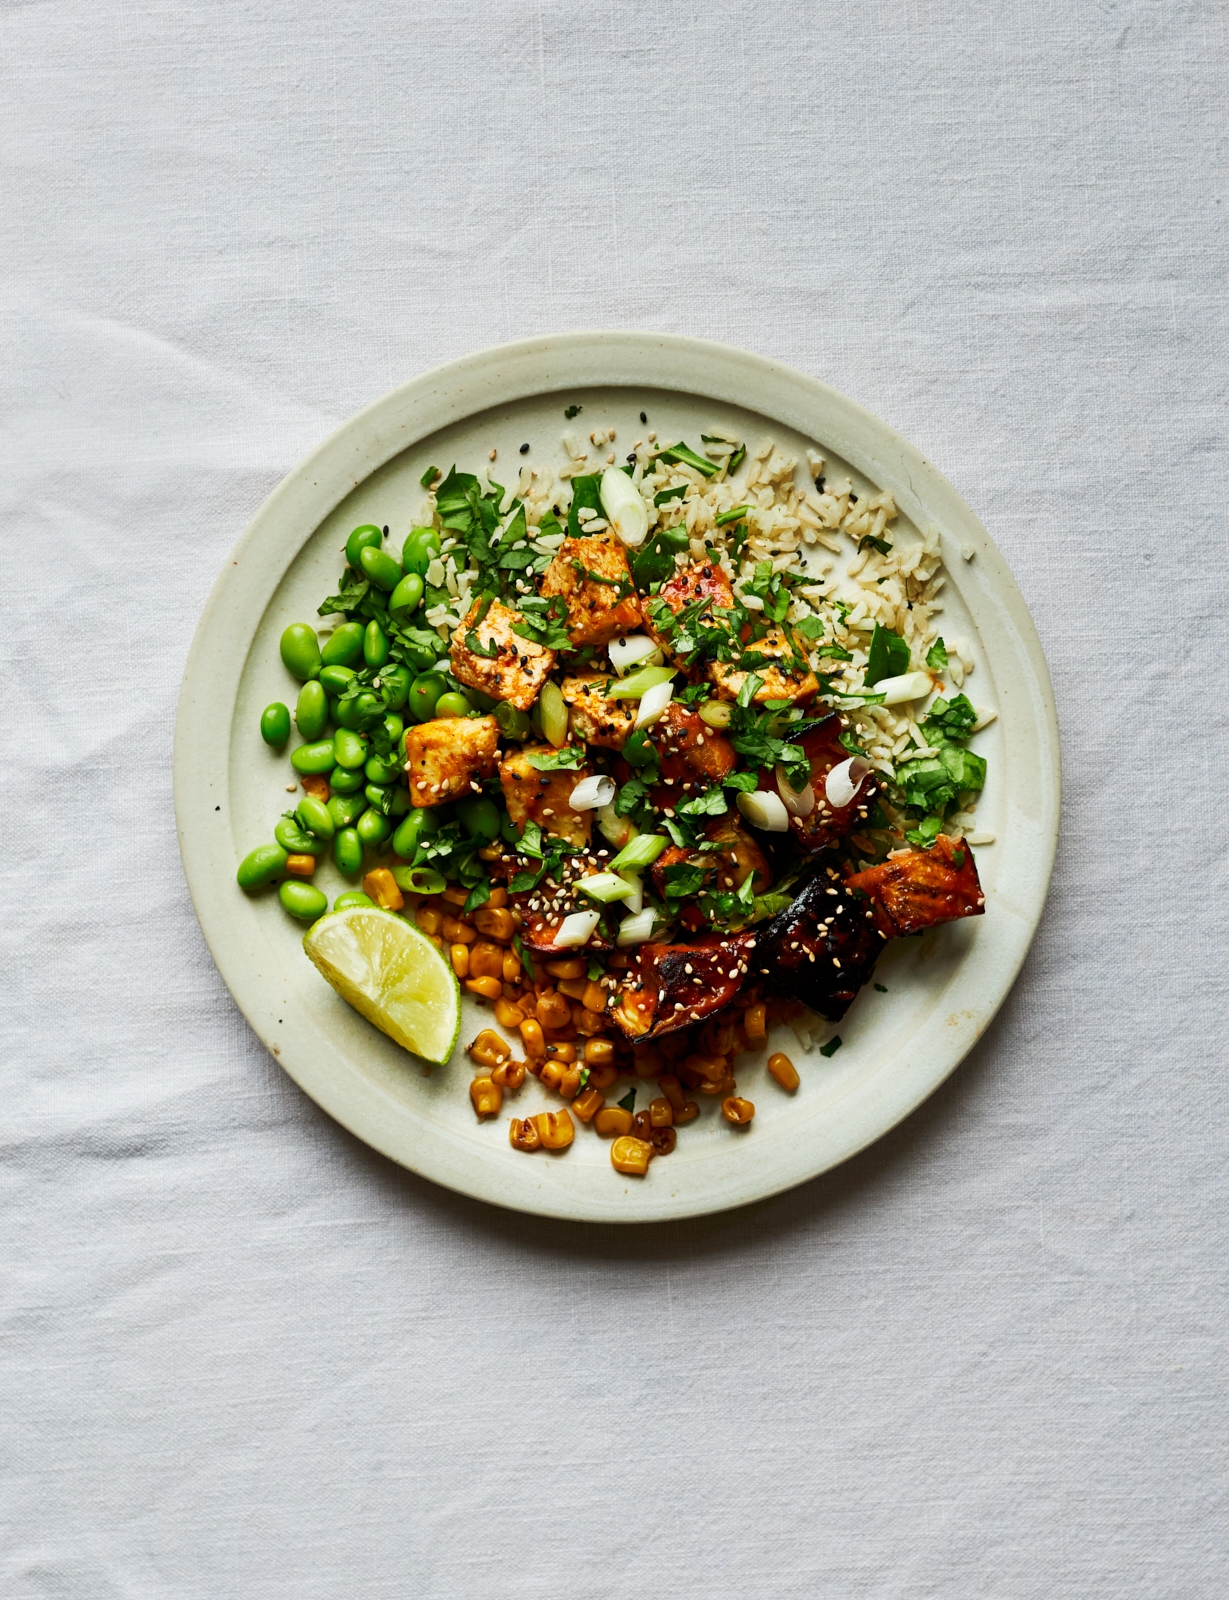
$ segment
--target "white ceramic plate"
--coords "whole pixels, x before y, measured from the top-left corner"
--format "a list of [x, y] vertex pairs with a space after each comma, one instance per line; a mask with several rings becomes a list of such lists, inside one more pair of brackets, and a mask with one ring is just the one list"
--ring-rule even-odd
[[[407, 1168], [461, 1192], [526, 1212], [593, 1221], [641, 1222], [714, 1212], [785, 1190], [839, 1163], [896, 1125], [948, 1076], [987, 1026], [1019, 971], [1042, 910], [1055, 849], [1060, 789], [1058, 732], [1047, 668], [1023, 598], [987, 533], [951, 486], [893, 430], [818, 381], [760, 357], [707, 342], [671, 336], [608, 332], [553, 336], [481, 352], [416, 379], [372, 404], [321, 445], [268, 499], [235, 548], [210, 597], [188, 660], [178, 710], [175, 758], [176, 816], [187, 879], [209, 947], [235, 999], [277, 1060], [318, 1104], [362, 1140]], [[839, 1028], [844, 1046], [830, 1059], [802, 1054], [788, 1029], [772, 1042], [797, 1060], [803, 1085], [789, 1098], [768, 1077], [761, 1063], [738, 1066], [739, 1090], [758, 1106], [753, 1125], [737, 1132], [723, 1123], [712, 1100], [644, 1180], [621, 1177], [610, 1166], [607, 1143], [583, 1129], [565, 1155], [519, 1154], [507, 1142], [507, 1113], [524, 1115], [548, 1104], [533, 1079], [497, 1120], [478, 1125], [465, 1092], [472, 1073], [463, 1048], [492, 1014], [468, 1002], [458, 1051], [449, 1065], [430, 1074], [343, 1003], [314, 971], [301, 949], [302, 927], [283, 914], [274, 893], [248, 899], [234, 884], [235, 865], [288, 806], [289, 763], [259, 740], [258, 713], [271, 700], [293, 701], [297, 688], [280, 663], [277, 641], [288, 622], [315, 619], [318, 602], [336, 587], [345, 535], [360, 523], [389, 524], [396, 548], [419, 515], [427, 466], [484, 471], [495, 445], [499, 481], [510, 481], [526, 441], [534, 459], [562, 465], [564, 429], [615, 427], [621, 451], [643, 434], [642, 410], [663, 442], [732, 427], [753, 445], [768, 434], [801, 460], [808, 444], [823, 452], [829, 476], [848, 470], [859, 490], [890, 488], [905, 522], [940, 528], [948, 582], [941, 632], [972, 643], [977, 666], [967, 692], [1000, 715], [974, 742], [991, 766], [978, 820], [998, 841], [977, 851], [987, 914], [889, 947], [875, 975], [889, 993], [863, 992]], [[348, 886], [328, 863], [316, 876], [331, 897]], [[572, 425], [561, 414], [573, 402], [585, 409]]]

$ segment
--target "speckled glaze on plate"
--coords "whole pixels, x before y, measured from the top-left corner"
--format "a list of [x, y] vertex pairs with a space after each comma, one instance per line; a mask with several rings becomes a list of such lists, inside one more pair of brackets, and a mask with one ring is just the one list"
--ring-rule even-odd
[[[644, 1222], [717, 1212], [788, 1189], [843, 1161], [901, 1121], [951, 1073], [991, 1020], [1020, 970], [1043, 908], [1056, 844], [1060, 793], [1059, 736], [1046, 663], [1024, 601], [987, 532], [947, 481], [889, 427], [820, 382], [767, 359], [702, 340], [631, 332], [592, 332], [543, 337], [477, 353], [413, 380], [361, 411], [290, 473], [259, 511], [230, 556], [205, 609], [189, 656], [178, 708], [174, 770], [177, 821], [186, 877], [210, 951], [240, 1008], [281, 1065], [326, 1112], [376, 1150], [427, 1178], [469, 1195], [529, 1213], [602, 1222]], [[262, 743], [257, 726], [261, 707], [298, 690], [279, 661], [278, 638], [289, 621], [313, 620], [320, 600], [335, 589], [346, 532], [363, 522], [389, 523], [398, 546], [422, 507], [421, 475], [429, 465], [484, 471], [493, 445], [513, 473], [527, 441], [534, 459], [560, 464], [565, 405], [585, 407], [574, 428], [616, 427], [620, 444], [642, 436], [642, 410], [662, 441], [732, 427], [753, 444], [769, 433], [791, 454], [817, 446], [831, 475], [848, 469], [857, 490], [891, 489], [905, 523], [939, 527], [948, 582], [941, 630], [971, 642], [977, 665], [969, 695], [1000, 715], [976, 740], [991, 766], [978, 820], [998, 841], [977, 851], [987, 915], [890, 946], [875, 975], [889, 993], [863, 992], [839, 1028], [844, 1045], [831, 1059], [801, 1054], [789, 1029], [769, 1041], [795, 1058], [803, 1084], [789, 1097], [749, 1057], [739, 1060], [739, 1092], [756, 1101], [757, 1115], [745, 1131], [728, 1128], [709, 1099], [670, 1157], [655, 1160], [644, 1180], [614, 1173], [607, 1144], [584, 1128], [564, 1155], [516, 1153], [507, 1140], [507, 1116], [532, 1113], [549, 1103], [532, 1078], [494, 1122], [477, 1123], [466, 1091], [471, 1072], [463, 1047], [492, 1014], [467, 1000], [459, 1047], [450, 1064], [430, 1073], [346, 1006], [320, 978], [301, 949], [302, 928], [283, 914], [274, 893], [248, 898], [234, 884], [235, 865], [287, 807], [288, 760]], [[316, 878], [332, 897], [347, 884], [328, 863]]]

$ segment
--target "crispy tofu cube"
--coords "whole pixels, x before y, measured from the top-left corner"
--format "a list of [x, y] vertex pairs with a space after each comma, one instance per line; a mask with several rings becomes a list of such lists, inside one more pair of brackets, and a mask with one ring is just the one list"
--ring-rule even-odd
[[601, 689], [612, 680], [610, 674], [586, 673], [564, 679], [561, 688], [564, 699], [571, 709], [571, 727], [576, 736], [586, 744], [620, 750], [634, 728], [635, 703], [620, 699], [607, 699]]
[[[520, 614], [494, 599], [479, 624], [474, 624], [483, 602], [476, 600], [452, 637], [450, 654], [454, 675], [464, 684], [527, 712], [533, 705], [554, 664], [555, 651], [518, 636], [513, 630], [522, 620]], [[472, 632], [482, 649], [476, 652], [466, 641]]]
[[[694, 563], [680, 570], [662, 584], [657, 599], [665, 603], [675, 615], [699, 601], [707, 602], [701, 614], [728, 612], [734, 603], [732, 589], [725, 572], [711, 561]], [[648, 633], [665, 653], [674, 659], [668, 640], [651, 624], [650, 607], [645, 606], [645, 626]]]
[[417, 807], [428, 807], [454, 800], [469, 792], [474, 781], [491, 775], [495, 770], [498, 752], [499, 729], [493, 716], [467, 718], [441, 718], [411, 727], [404, 735], [411, 802]]
[[[766, 637], [747, 646], [747, 652], [774, 659], [773, 664], [756, 665], [748, 670], [763, 681], [752, 698], [757, 703], [772, 700], [787, 700], [799, 703], [809, 702], [818, 692], [818, 681], [808, 664], [805, 646], [781, 625], [772, 625]], [[749, 671], [737, 669], [732, 663], [711, 662], [707, 673], [721, 698], [735, 701]]]
[[583, 767], [541, 772], [532, 766], [529, 756], [554, 754], [553, 746], [545, 745], [527, 746], [505, 758], [499, 768], [500, 781], [510, 819], [521, 831], [529, 820], [537, 822], [544, 833], [552, 834], [578, 846], [587, 846], [591, 838], [592, 811], [574, 811], [569, 804], [572, 791], [589, 772]]
[[606, 644], [640, 626], [641, 614], [624, 548], [615, 538], [594, 536], [565, 539], [544, 575], [540, 592], [544, 596], [562, 595], [568, 607], [568, 633], [574, 646]]

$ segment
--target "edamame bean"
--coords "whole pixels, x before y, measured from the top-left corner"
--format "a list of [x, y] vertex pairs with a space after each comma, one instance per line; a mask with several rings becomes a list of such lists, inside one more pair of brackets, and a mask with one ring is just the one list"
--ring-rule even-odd
[[356, 704], [361, 725], [370, 725], [370, 720], [373, 716], [382, 715], [384, 711], [384, 703], [374, 692], [366, 691], [357, 695]]
[[279, 846], [293, 854], [315, 854], [319, 847], [317, 841], [310, 835], [304, 832], [294, 818], [281, 818], [274, 828], [274, 837]]
[[403, 641], [403, 647], [406, 658], [415, 673], [431, 669], [440, 658], [443, 646], [435, 634], [424, 629], [418, 631], [421, 636]]
[[447, 689], [446, 679], [439, 672], [424, 672], [415, 679], [409, 691], [408, 705], [411, 714], [419, 722], [430, 721], [435, 715], [437, 702]]
[[398, 818], [405, 815], [410, 806], [408, 791], [398, 787], [368, 784], [364, 790], [368, 803], [387, 817]]
[[507, 842], [515, 845], [521, 843], [522, 833], [515, 824], [509, 814], [505, 812], [501, 817], [500, 828], [500, 836]]
[[395, 756], [388, 760], [374, 755], [367, 759], [364, 770], [368, 781], [373, 784], [383, 785], [392, 783], [402, 775], [404, 769]]
[[337, 829], [340, 830], [351, 827], [366, 807], [367, 801], [365, 796], [359, 793], [333, 795], [327, 803], [327, 807]]
[[388, 706], [394, 711], [399, 710], [405, 706], [413, 676], [404, 665], [398, 664], [390, 668], [386, 668], [381, 674], [381, 688]]
[[381, 843], [392, 833], [392, 823], [375, 808], [369, 808], [359, 818], [356, 825], [358, 836], [364, 844], [373, 845]]
[[284, 703], [274, 702], [265, 708], [261, 715], [260, 728], [262, 739], [270, 746], [280, 748], [285, 745], [289, 737], [291, 721], [289, 709]]
[[396, 589], [402, 577], [401, 567], [393, 558], [378, 548], [366, 547], [360, 553], [360, 561], [363, 574], [380, 590], [389, 593]]
[[398, 621], [406, 619], [416, 611], [421, 603], [424, 592], [424, 579], [416, 572], [406, 573], [391, 593], [388, 604], [389, 613]]
[[361, 870], [363, 859], [363, 843], [356, 828], [348, 826], [341, 829], [335, 836], [333, 843], [334, 860], [338, 870], [347, 876], [351, 876]]
[[260, 845], [248, 853], [239, 865], [236, 876], [240, 888], [250, 891], [266, 886], [284, 870], [289, 853], [277, 843]]
[[374, 907], [374, 902], [363, 891], [351, 891], [338, 896], [334, 903], [333, 910], [339, 911], [357, 907]]
[[461, 691], [470, 702], [473, 707], [484, 714], [492, 712], [497, 703], [496, 698], [466, 684]]
[[319, 680], [329, 695], [336, 697], [343, 694], [356, 675], [355, 671], [349, 667], [335, 665], [322, 667]]
[[364, 630], [363, 625], [357, 622], [347, 622], [339, 626], [325, 642], [320, 653], [324, 666], [340, 665], [354, 668], [362, 658]]
[[295, 623], [287, 627], [281, 636], [280, 647], [281, 658], [288, 671], [302, 682], [312, 679], [318, 674], [321, 664], [321, 652], [315, 631], [308, 623]]
[[339, 767], [334, 768], [328, 775], [330, 789], [335, 793], [344, 795], [355, 794], [363, 788], [365, 781], [365, 775], [361, 767], [354, 770]]
[[404, 859], [412, 861], [419, 843], [431, 838], [439, 832], [440, 824], [434, 813], [437, 808], [412, 807], [393, 835], [393, 847], [396, 854]]
[[337, 725], [353, 731], [357, 728], [359, 720], [357, 697], [343, 698], [337, 702], [334, 718]]
[[357, 732], [343, 727], [334, 736], [334, 744], [337, 764], [349, 770], [361, 768], [367, 759], [368, 751], [367, 741], [361, 738]]
[[368, 624], [364, 634], [364, 659], [368, 667], [375, 669], [384, 665], [389, 658], [390, 648], [388, 638], [378, 622], [373, 619]]
[[414, 527], [406, 538], [402, 554], [402, 566], [406, 573], [425, 574], [429, 565], [441, 552], [441, 535], [432, 527]]
[[295, 716], [296, 725], [300, 734], [305, 740], [312, 741], [318, 739], [323, 732], [328, 718], [328, 697], [318, 681], [310, 680], [302, 685], [297, 701]]
[[483, 797], [474, 797], [458, 803], [457, 813], [465, 832], [472, 838], [487, 844], [499, 836], [501, 820], [500, 810], [491, 799]]
[[347, 562], [356, 571], [361, 571], [360, 563], [361, 553], [364, 548], [380, 548], [383, 536], [381, 528], [375, 525], [363, 525], [353, 531], [347, 540], [345, 548]]
[[286, 880], [280, 885], [279, 896], [282, 906], [292, 916], [301, 921], [314, 921], [327, 910], [328, 900], [324, 892], [311, 884], [300, 881]]
[[296, 807], [295, 816], [303, 828], [321, 840], [329, 840], [335, 835], [335, 824], [326, 804], [310, 795], [305, 795]]
[[328, 772], [335, 763], [334, 743], [333, 739], [324, 739], [299, 746], [291, 755], [291, 764], [295, 771], [301, 774], [322, 774]]
[[471, 703], [464, 694], [456, 691], [449, 691], [440, 695], [436, 703], [434, 715], [438, 718], [450, 717], [454, 718], [470, 716], [474, 709]]
[[383, 725], [385, 733], [395, 746], [401, 741], [404, 730], [404, 723], [401, 717], [391, 712], [384, 717]]

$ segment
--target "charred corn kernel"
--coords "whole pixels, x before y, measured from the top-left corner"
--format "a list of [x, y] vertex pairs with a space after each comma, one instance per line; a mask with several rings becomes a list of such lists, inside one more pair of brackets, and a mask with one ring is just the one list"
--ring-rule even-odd
[[547, 1043], [574, 1042], [577, 1037], [577, 1031], [570, 1021], [567, 1025], [560, 1028], [544, 1027], [544, 1035]]
[[696, 1102], [688, 1100], [683, 1107], [675, 1112], [674, 1123], [676, 1127], [684, 1125], [698, 1118], [700, 1108]]
[[728, 1074], [723, 1077], [712, 1081], [702, 1080], [696, 1085], [698, 1092], [712, 1096], [726, 1097], [732, 1095], [735, 1085], [735, 1081], [732, 1075]]
[[545, 1053], [547, 1058], [561, 1062], [568, 1066], [577, 1061], [577, 1051], [575, 1045], [569, 1042], [549, 1041], [545, 1044]]
[[615, 1139], [611, 1147], [611, 1162], [616, 1171], [629, 1175], [645, 1175], [654, 1152], [651, 1144], [644, 1140], [633, 1137], [622, 1136]]
[[519, 983], [522, 971], [520, 959], [514, 950], [505, 950], [502, 956], [501, 975], [506, 984], [515, 984]]
[[600, 1090], [604, 1090], [610, 1087], [615, 1081], [618, 1075], [618, 1067], [613, 1063], [591, 1067], [589, 1080], [590, 1085]]
[[314, 873], [317, 864], [316, 857], [310, 854], [290, 854], [287, 858], [284, 870], [288, 876], [299, 878], [310, 878]]
[[742, 1025], [748, 1040], [763, 1041], [766, 1037], [766, 1006], [760, 1002], [747, 1007], [743, 1014]]
[[507, 944], [511, 939], [515, 930], [515, 925], [511, 912], [504, 907], [493, 907], [489, 902], [478, 910], [474, 917], [475, 926], [482, 935], [501, 944]]
[[591, 1012], [600, 1014], [605, 1012], [607, 1005], [607, 991], [597, 981], [589, 981], [586, 986], [584, 994], [580, 997], [585, 1008]]
[[615, 1051], [613, 1042], [605, 1038], [594, 1037], [587, 1039], [584, 1048], [584, 1058], [586, 1063], [591, 1066], [612, 1065], [615, 1059]]
[[582, 977], [574, 979], [563, 979], [559, 981], [557, 986], [560, 993], [575, 1001], [583, 1002], [583, 997], [588, 986], [586, 978]]
[[572, 1102], [572, 1111], [583, 1121], [588, 1123], [601, 1111], [605, 1103], [603, 1095], [593, 1087], [588, 1087], [575, 1096]]
[[524, 1020], [524, 1014], [519, 1006], [506, 998], [502, 998], [494, 1004], [494, 1015], [500, 1026], [509, 1029], [519, 1028]]
[[536, 1151], [541, 1145], [540, 1137], [533, 1118], [522, 1119], [514, 1118], [510, 1120], [509, 1136], [512, 1147], [522, 1151]]
[[587, 1037], [599, 1033], [607, 1024], [604, 1014], [598, 1013], [583, 1007], [573, 1008], [573, 1021], [578, 1032]]
[[567, 1068], [564, 1073], [559, 1086], [559, 1094], [566, 1100], [573, 1100], [581, 1086], [581, 1069], [574, 1065]]
[[498, 945], [481, 939], [470, 948], [470, 975], [477, 977], [495, 977], [503, 981], [503, 951]]
[[673, 1126], [654, 1127], [650, 1135], [650, 1142], [656, 1155], [665, 1155], [673, 1152], [677, 1144], [677, 1134]]
[[322, 775], [304, 775], [299, 780], [304, 792], [325, 803], [329, 800], [331, 791], [327, 778]]
[[722, 1114], [726, 1121], [735, 1126], [745, 1126], [752, 1120], [755, 1110], [753, 1103], [740, 1097], [731, 1096], [723, 1100], [721, 1107]]
[[633, 1048], [635, 1074], [643, 1079], [651, 1079], [661, 1073], [665, 1065], [664, 1059], [658, 1049], [651, 1045], [638, 1045]]
[[654, 1128], [671, 1127], [674, 1120], [674, 1110], [670, 1102], [662, 1096], [651, 1100], [648, 1108], [648, 1112], [651, 1124]]
[[541, 1025], [536, 1019], [528, 1019], [519, 1026], [523, 1043], [527, 1056], [540, 1060], [545, 1056], [545, 1042]]
[[465, 986], [468, 991], [491, 1001], [502, 998], [502, 987], [498, 979], [488, 977], [481, 977], [465, 980]]
[[662, 1094], [671, 1106], [675, 1114], [676, 1121], [685, 1103], [685, 1097], [681, 1083], [677, 1076], [670, 1074], [663, 1074], [658, 1081], [658, 1086]]
[[468, 890], [458, 886], [450, 886], [441, 891], [441, 898], [453, 905], [463, 907], [468, 897]]
[[592, 1122], [597, 1133], [605, 1137], [620, 1137], [629, 1134], [632, 1126], [632, 1114], [624, 1108], [607, 1106], [596, 1113]]
[[648, 1110], [633, 1114], [631, 1133], [633, 1137], [646, 1141], [649, 1139], [652, 1129], [652, 1125]]
[[502, 1062], [491, 1071], [492, 1081], [502, 1089], [516, 1091], [522, 1086], [526, 1075], [525, 1062], [508, 1059]]
[[534, 1119], [542, 1145], [548, 1149], [560, 1149], [570, 1145], [574, 1137], [575, 1128], [567, 1109], [563, 1108], [556, 1112], [550, 1111], [539, 1114]]
[[479, 858], [486, 861], [495, 861], [500, 859], [503, 854], [503, 846], [497, 843], [481, 847], [477, 853]]
[[771, 1076], [788, 1092], [794, 1092], [799, 1085], [800, 1080], [799, 1075], [791, 1059], [783, 1052], [776, 1052], [768, 1058], [767, 1069]]
[[557, 1092], [567, 1069], [566, 1064], [548, 1059], [543, 1065], [538, 1075], [544, 1088]]
[[470, 944], [475, 942], [478, 936], [474, 928], [454, 917], [444, 916], [442, 927], [443, 937], [450, 943], [461, 943]]
[[549, 992], [539, 996], [536, 1003], [536, 1018], [544, 1027], [559, 1029], [570, 1023], [572, 1018], [571, 1010], [566, 999], [556, 992]]
[[417, 926], [421, 931], [429, 936], [438, 936], [441, 931], [443, 919], [439, 911], [435, 909], [420, 906], [415, 915], [415, 921]]
[[442, 951], [445, 947], [442, 937], [438, 935], [427, 935], [431, 943], [438, 949]]
[[702, 1041], [704, 1051], [711, 1056], [728, 1057], [731, 1053], [736, 1031], [730, 1026], [711, 1023], [703, 1030]]
[[363, 878], [363, 890], [377, 905], [389, 910], [401, 910], [405, 903], [404, 897], [389, 868], [380, 867], [369, 871]]
[[461, 943], [454, 943], [449, 948], [449, 956], [454, 972], [458, 978], [465, 979], [469, 974], [469, 947]]
[[546, 963], [546, 971], [556, 979], [567, 980], [583, 979], [587, 971], [587, 961], [582, 958], [573, 958]]
[[480, 1117], [497, 1115], [502, 1105], [502, 1089], [488, 1076], [474, 1078], [470, 1086], [470, 1095], [476, 1114]]
[[510, 1057], [511, 1048], [503, 1038], [491, 1029], [483, 1029], [469, 1045], [467, 1053], [478, 1065], [491, 1068]]
[[502, 985], [502, 992], [504, 1000], [519, 1006], [521, 998], [521, 990], [519, 985], [509, 983], [505, 980]]
[[683, 1063], [684, 1067], [699, 1078], [710, 1083], [718, 1082], [727, 1075], [729, 1064], [725, 1058], [694, 1054], [688, 1056]]
[[506, 907], [508, 902], [508, 891], [503, 885], [491, 885], [488, 900], [481, 909], [492, 910]]

